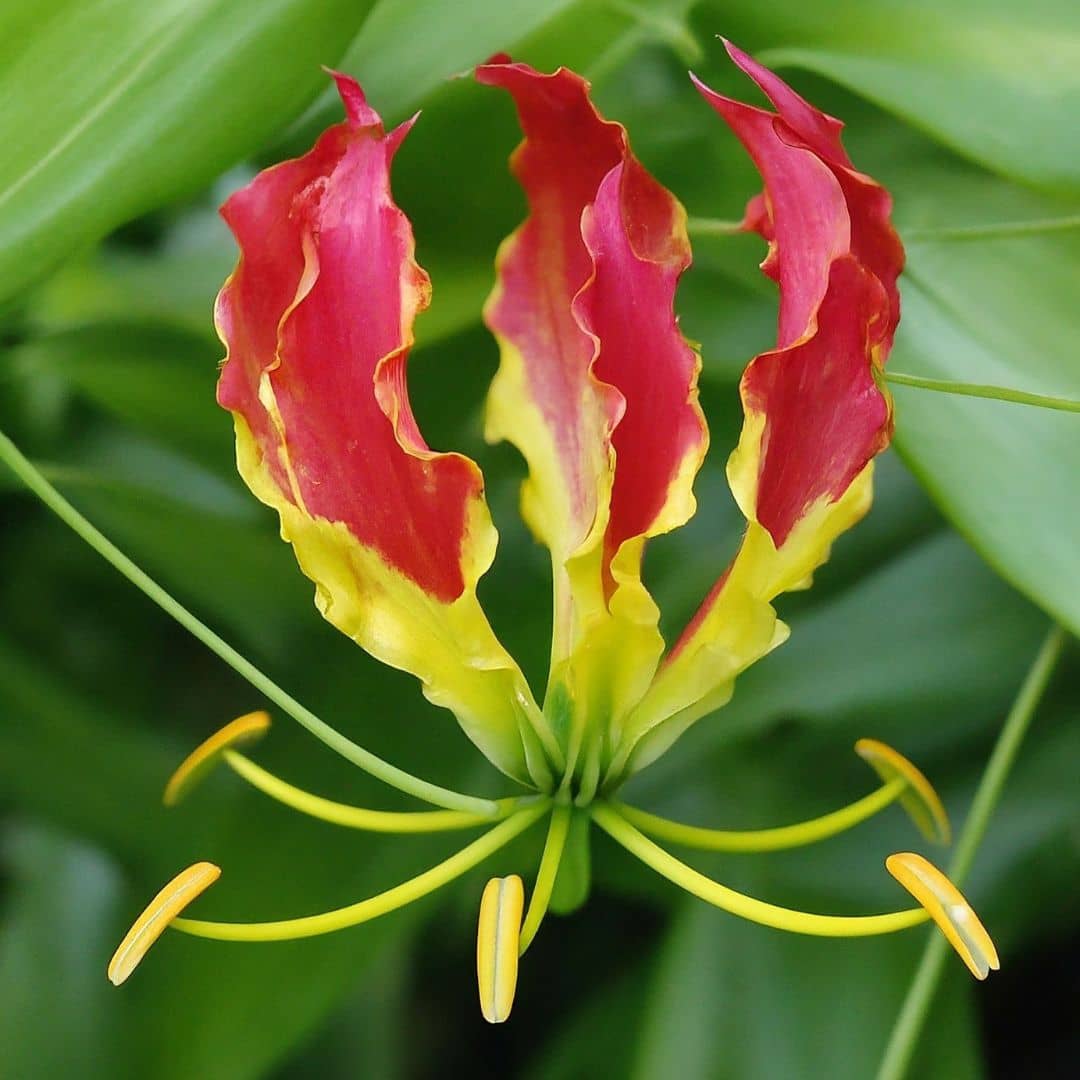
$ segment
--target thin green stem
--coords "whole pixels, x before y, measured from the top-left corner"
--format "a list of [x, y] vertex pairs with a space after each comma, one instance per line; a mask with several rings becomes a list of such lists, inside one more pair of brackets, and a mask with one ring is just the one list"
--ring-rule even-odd
[[82, 515], [60, 493], [18, 449], [4, 433], [0, 430], [0, 458], [35, 495], [93, 549], [149, 598], [258, 690], [325, 744], [358, 767], [390, 786], [434, 805], [493, 818], [499, 813], [499, 807], [494, 801], [465, 795], [425, 781], [383, 760], [345, 737], [302, 705], [203, 623], [140, 568]]
[[692, 236], [710, 236], [725, 237], [739, 234], [744, 230], [741, 221], [734, 221], [710, 218], [691, 217], [687, 219], [686, 226], [688, 233]]
[[1061, 411], [1080, 413], [1080, 401], [1070, 399], [1038, 394], [985, 384], [977, 384], [935, 379], [888, 370], [885, 374], [886, 382], [957, 395], [985, 398]]
[[723, 910], [753, 922], [789, 932], [814, 936], [841, 937], [873, 936], [900, 931], [927, 921], [928, 913], [921, 908], [868, 916], [832, 916], [803, 912], [774, 905], [743, 894], [716, 882], [685, 864], [651, 841], [629, 823], [610, 805], [596, 802], [590, 812], [594, 821], [615, 840], [655, 871], [693, 895]]
[[546, 799], [533, 806], [519, 811], [444, 861], [411, 879], [382, 893], [346, 907], [316, 915], [280, 921], [252, 923], [217, 922], [179, 918], [172, 920], [170, 927], [194, 936], [221, 940], [255, 942], [292, 940], [334, 932], [369, 921], [407, 905], [456, 879], [499, 850], [537, 821], [547, 812], [550, 802]]
[[791, 849], [821, 841], [854, 827], [895, 802], [908, 786], [906, 779], [898, 777], [848, 806], [811, 820], [783, 827], [744, 831], [726, 831], [704, 828], [673, 821], [621, 803], [613, 802], [613, 808], [627, 821], [646, 833], [665, 841], [701, 850], [732, 852], [758, 852]]
[[519, 939], [519, 954], [524, 955], [537, 933], [549, 906], [552, 892], [560, 864], [573, 811], [569, 804], [556, 804], [553, 808], [544, 849], [527, 911], [521, 927]]
[[[959, 888], [969, 871], [1037, 706], [1043, 695], [1066, 642], [1065, 630], [1055, 625], [1047, 635], [1008, 714], [979, 785], [949, 868], [949, 877]], [[917, 970], [893, 1029], [877, 1074], [877, 1080], [903, 1080], [939, 981], [949, 946], [943, 936], [934, 933], [925, 947]]]
[[[328, 823], [364, 831], [397, 834], [421, 834], [475, 828], [493, 823], [493, 817], [454, 810], [398, 812], [379, 811], [336, 802], [303, 790], [279, 778], [235, 750], [226, 749], [223, 754], [224, 761], [237, 775], [274, 800], [299, 812]], [[500, 800], [497, 820], [507, 818], [526, 803], [536, 801], [538, 795]]]
[[1080, 228], [1080, 214], [1055, 218], [954, 226], [913, 228], [902, 230], [904, 242], [970, 240], [976, 240], [1049, 233]]

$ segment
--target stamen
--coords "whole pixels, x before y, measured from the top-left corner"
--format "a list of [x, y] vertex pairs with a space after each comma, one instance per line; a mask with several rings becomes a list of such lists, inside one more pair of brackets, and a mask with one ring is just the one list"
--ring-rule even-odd
[[200, 862], [187, 868], [168, 883], [154, 898], [136, 920], [113, 955], [107, 969], [108, 979], [118, 987], [129, 977], [146, 953], [176, 916], [181, 911], [220, 877], [220, 868], [208, 862]]
[[897, 853], [886, 859], [886, 868], [924, 907], [937, 924], [947, 939], [977, 979], [985, 980], [990, 970], [999, 970], [999, 960], [994, 944], [978, 917], [960, 892], [944, 874], [923, 857], [914, 853]]
[[599, 802], [590, 809], [592, 817], [613, 839], [660, 874], [702, 900], [747, 920], [786, 931], [814, 936], [843, 937], [871, 936], [900, 931], [928, 920], [928, 913], [920, 908], [868, 916], [832, 916], [803, 912], [770, 904], [745, 895], [718, 883], [683, 863], [651, 841], [629, 823], [611, 806]]
[[503, 847], [548, 812], [550, 801], [544, 800], [517, 812], [447, 859], [413, 878], [386, 891], [349, 906], [315, 915], [286, 920], [254, 923], [217, 922], [179, 918], [172, 922], [173, 928], [197, 937], [234, 941], [280, 941], [322, 935], [363, 923], [407, 905], [457, 878]]
[[897, 776], [875, 791], [848, 806], [811, 820], [787, 826], [759, 830], [733, 831], [716, 830], [683, 824], [616, 801], [610, 804], [626, 821], [649, 834], [672, 843], [701, 850], [747, 853], [790, 849], [815, 843], [847, 830], [876, 814], [902, 796], [909, 781]]
[[923, 773], [903, 755], [885, 744], [873, 739], [863, 738], [855, 743], [855, 752], [873, 767], [883, 781], [887, 783], [900, 776], [906, 781], [907, 790], [900, 795], [900, 802], [927, 841], [947, 845], [951, 842], [951, 828], [945, 808], [935, 790]]
[[549, 829], [527, 912], [520, 931], [519, 952], [523, 956], [534, 939], [549, 906], [553, 888], [559, 869], [573, 811], [569, 805], [556, 805], [552, 812]]
[[262, 737], [271, 725], [270, 716], [264, 711], [254, 711], [235, 719], [208, 738], [189, 754], [169, 779], [164, 790], [163, 801], [166, 806], [176, 805], [216, 764], [221, 755], [231, 747], [253, 742]]
[[477, 943], [477, 973], [481, 1008], [484, 1019], [493, 1024], [504, 1022], [510, 1015], [516, 989], [519, 953], [519, 935], [524, 899], [523, 881], [516, 874], [503, 878], [492, 878], [483, 892], [480, 908]]
[[505, 819], [522, 805], [536, 800], [537, 796], [526, 796], [519, 799], [510, 798], [498, 801], [496, 814], [484, 816], [463, 811], [446, 810], [436, 811], [394, 812], [372, 810], [333, 801], [302, 790], [277, 777], [234, 750], [226, 749], [223, 755], [225, 763], [235, 772], [265, 794], [279, 802], [309, 816], [340, 826], [381, 833], [428, 833], [476, 827]]

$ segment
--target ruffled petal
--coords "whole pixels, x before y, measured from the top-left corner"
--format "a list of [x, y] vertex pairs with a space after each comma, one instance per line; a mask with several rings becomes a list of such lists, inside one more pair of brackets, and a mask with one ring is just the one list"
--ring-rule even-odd
[[691, 487], [707, 446], [707, 430], [696, 398], [700, 358], [680, 335], [673, 311], [674, 288], [691, 260], [683, 207], [632, 157], [623, 127], [603, 120], [589, 101], [587, 82], [563, 68], [549, 76], [502, 60], [479, 67], [476, 78], [513, 94], [525, 137], [511, 162], [529, 201], [530, 216], [503, 246], [498, 261], [499, 281], [485, 313], [503, 356], [489, 402], [488, 436], [514, 442], [530, 466], [522, 501], [525, 520], [551, 550], [557, 589], [551, 686], [560, 688], [556, 711], [566, 723], [566, 700], [573, 699], [573, 711], [613, 721], [642, 695], [663, 652], [656, 606], [640, 581], [644, 542], [685, 522], [696, 509]]
[[749, 526], [739, 552], [666, 658], [654, 684], [627, 723], [632, 768], [640, 768], [664, 751], [690, 724], [728, 700], [737, 674], [787, 638], [770, 602], [783, 591], [808, 586], [812, 572], [827, 559], [832, 542], [866, 513], [871, 503], [873, 458], [888, 445], [892, 430], [892, 402], [879, 377], [900, 315], [895, 282], [903, 263], [903, 251], [888, 219], [892, 200], [878, 184], [854, 170], [839, 141], [840, 123], [807, 103], [770, 72], [730, 45], [731, 57], [754, 78], [780, 111], [778, 115], [733, 101], [698, 83], [698, 89], [743, 143], [764, 178], [765, 190], [749, 202], [743, 226], [760, 233], [771, 245], [762, 269], [780, 284], [778, 347], [753, 359], [740, 383], [745, 425], [728, 465], [729, 483]]
[[496, 541], [477, 465], [463, 455], [431, 451], [412, 415], [404, 377], [414, 317], [430, 303], [430, 280], [415, 261], [411, 225], [390, 197], [389, 174], [392, 160], [412, 121], [387, 134], [354, 80], [337, 75], [348, 120], [326, 131], [309, 154], [266, 171], [227, 201], [222, 211], [241, 248], [240, 262], [218, 298], [215, 318], [228, 352], [219, 383], [218, 401], [235, 416], [239, 469], [256, 496], [279, 512], [283, 537], [292, 543], [302, 569], [316, 584], [316, 604], [325, 617], [380, 660], [418, 675], [430, 700], [453, 710], [470, 738], [506, 773], [527, 781], [528, 730], [537, 710], [518, 667], [498, 643], [476, 599], [476, 583], [492, 562]]

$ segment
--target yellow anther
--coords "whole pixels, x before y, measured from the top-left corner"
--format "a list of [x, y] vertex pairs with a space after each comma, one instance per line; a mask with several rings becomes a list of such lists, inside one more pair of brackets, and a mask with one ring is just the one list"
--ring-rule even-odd
[[993, 942], [974, 911], [960, 892], [945, 875], [919, 854], [899, 853], [890, 856], [886, 861], [887, 870], [903, 885], [931, 916], [976, 978], [983, 981], [991, 970], [999, 970], [999, 960]]
[[243, 715], [226, 725], [199, 745], [181, 764], [170, 778], [164, 790], [163, 801], [166, 806], [174, 805], [211, 770], [226, 749], [254, 741], [261, 737], [271, 725], [270, 716], [264, 711], [256, 711]]
[[923, 773], [905, 757], [885, 744], [873, 739], [865, 738], [856, 741], [855, 752], [871, 765], [885, 783], [900, 777], [909, 785], [899, 798], [902, 805], [927, 840], [945, 845], [951, 843], [951, 828], [945, 808], [935, 790]]
[[118, 987], [129, 977], [149, 949], [177, 915], [220, 877], [220, 868], [208, 862], [199, 862], [187, 868], [168, 883], [154, 898], [137, 919], [113, 955], [107, 970], [109, 980]]
[[520, 877], [512, 875], [504, 878], [494, 878], [489, 881], [481, 898], [477, 943], [477, 972], [481, 1008], [484, 1018], [490, 1023], [502, 1023], [509, 1017], [515, 994], [518, 970], [519, 940], [524, 902], [524, 888]]

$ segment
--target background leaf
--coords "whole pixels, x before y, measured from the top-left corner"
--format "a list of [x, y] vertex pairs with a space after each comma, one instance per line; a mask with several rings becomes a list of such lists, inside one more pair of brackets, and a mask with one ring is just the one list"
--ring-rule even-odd
[[132, 217], [199, 188], [226, 167], [257, 149], [323, 85], [319, 64], [335, 60], [371, 5], [363, 0], [199, 0], [166, 0], [156, 3], [63, 0], [39, 5], [5, 5], [0, 11], [0, 95], [6, 103], [0, 122], [0, 140], [6, 149], [0, 169], [0, 298], [10, 297], [49, 270], [66, 255]]

